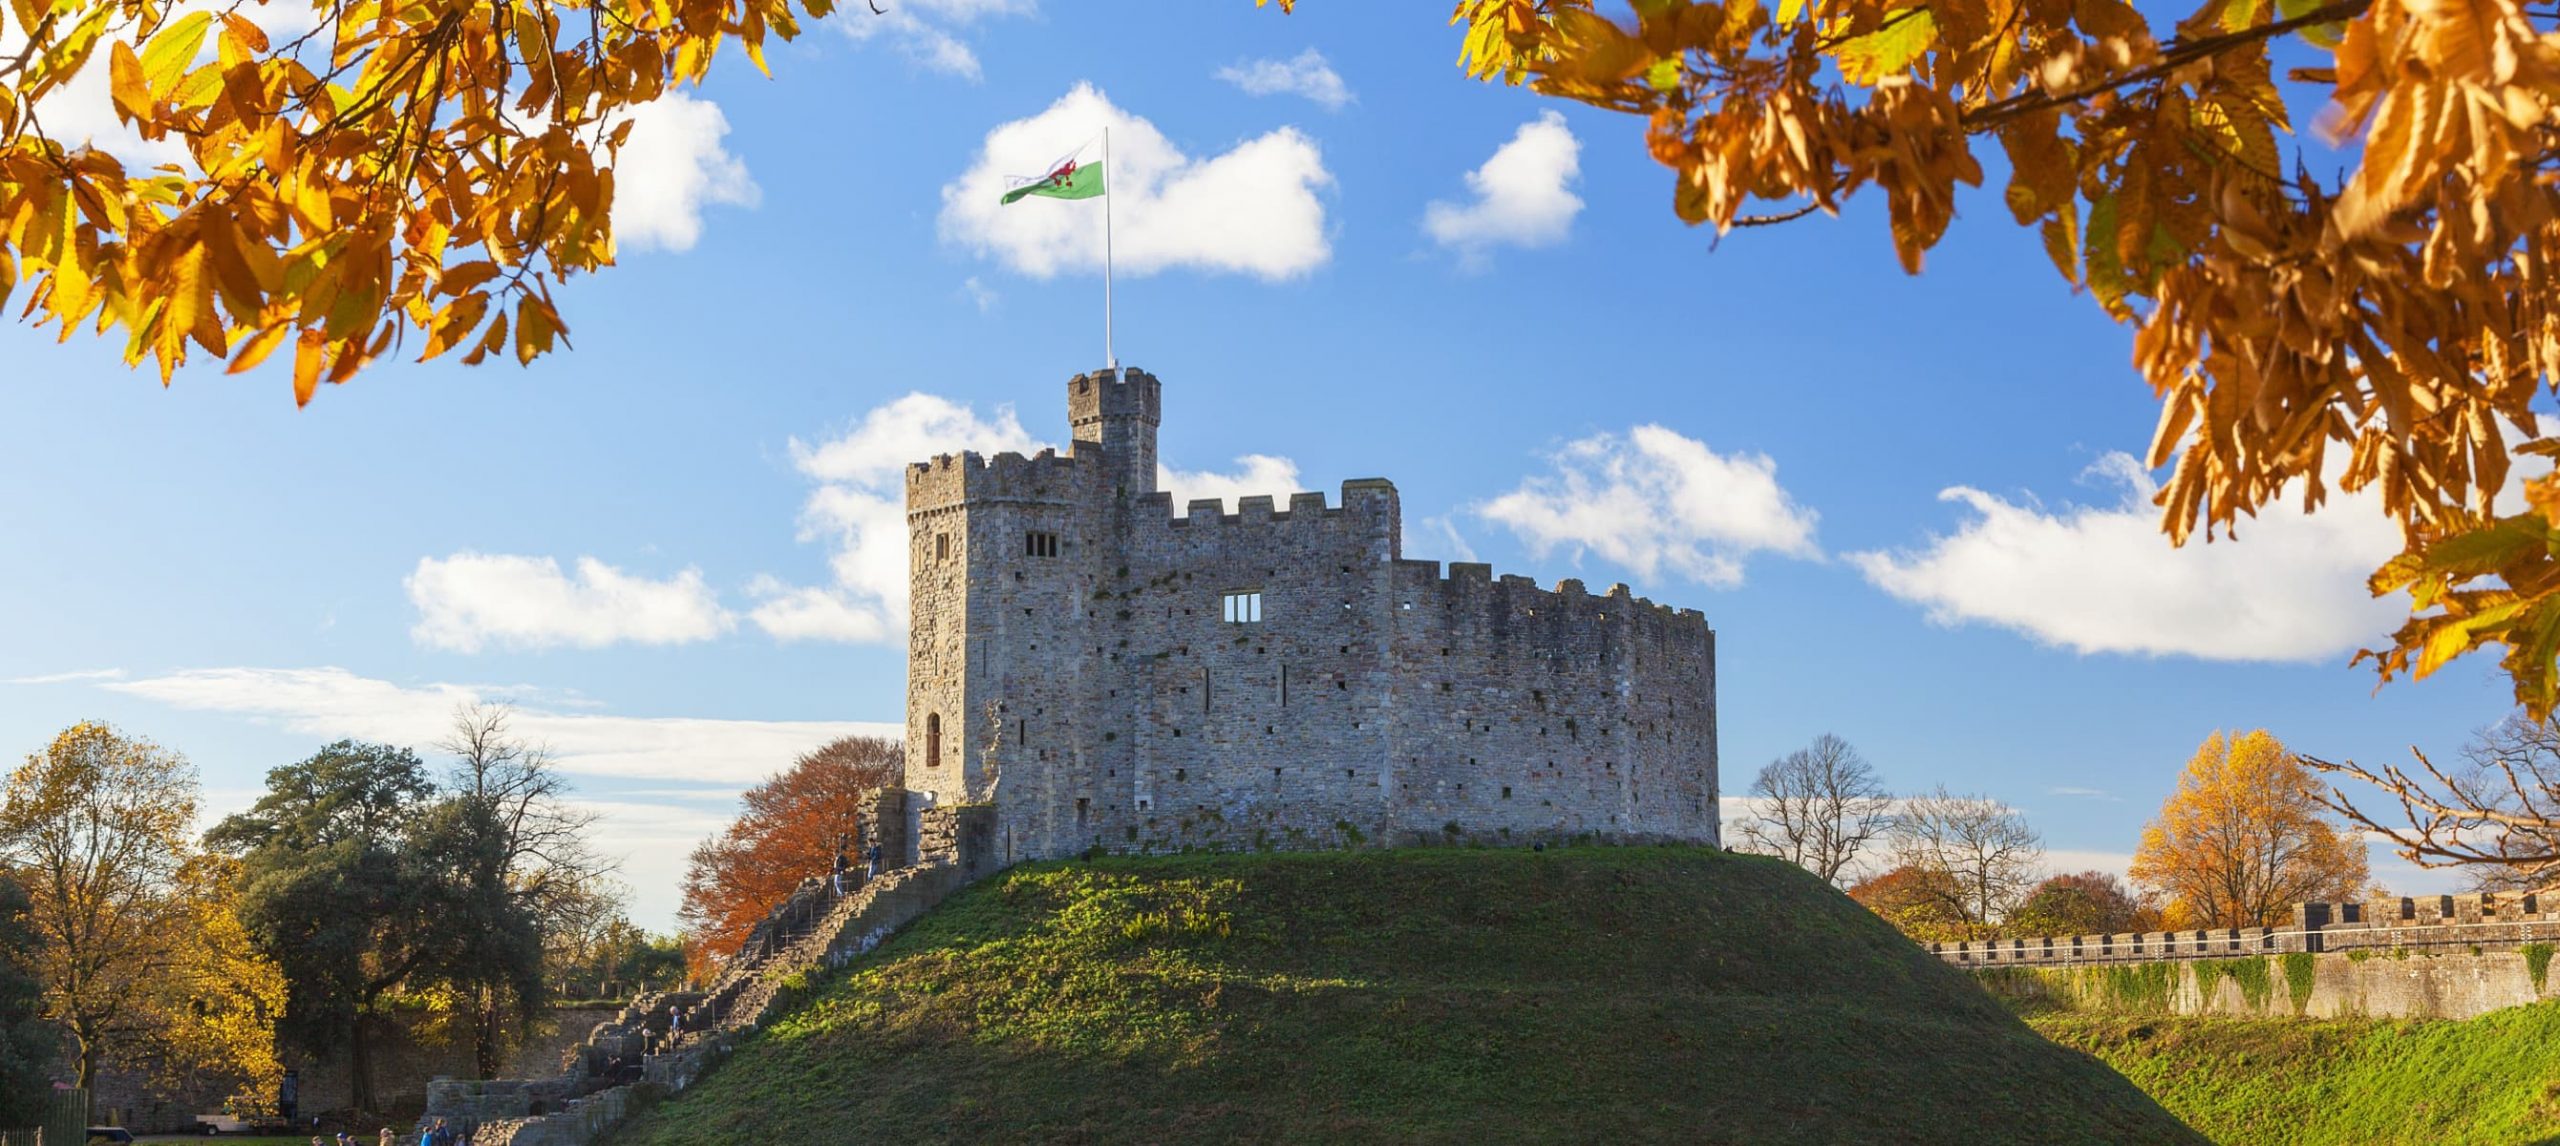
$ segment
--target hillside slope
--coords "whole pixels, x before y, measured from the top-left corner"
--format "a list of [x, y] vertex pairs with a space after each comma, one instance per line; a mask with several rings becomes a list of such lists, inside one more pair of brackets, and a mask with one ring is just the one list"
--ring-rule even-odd
[[1673, 849], [1449, 850], [1123, 859], [1015, 868], [961, 895], [826, 983], [702, 1084], [644, 1116], [615, 1140], [629, 1146], [693, 1146], [702, 1142], [1153, 1141], [2202, 1142], [2144, 1094], [2091, 1058], [2056, 1046], [1834, 890], [1780, 861]]
[[2049, 1017], [2031, 1021], [2055, 1040], [2099, 1055], [2185, 1119], [2226, 1146], [2279, 1146], [2328, 1143], [2499, 1144], [2560, 1141], [2560, 1002], [2547, 1002], [2456, 1021]]

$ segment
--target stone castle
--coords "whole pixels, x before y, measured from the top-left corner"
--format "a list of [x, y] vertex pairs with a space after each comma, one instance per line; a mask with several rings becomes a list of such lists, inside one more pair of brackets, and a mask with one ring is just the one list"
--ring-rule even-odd
[[1162, 386], [1144, 371], [1117, 368], [1071, 378], [1067, 392], [1073, 444], [1066, 454], [945, 455], [909, 467], [906, 477], [912, 584], [905, 778], [911, 842], [928, 808], [986, 808], [984, 845], [996, 865], [1086, 852], [1591, 839], [1718, 842], [1714, 634], [1699, 611], [1660, 607], [1617, 585], [1597, 596], [1572, 579], [1550, 590], [1477, 564], [1404, 559], [1398, 491], [1383, 478], [1345, 481], [1337, 506], [1318, 493], [1243, 497], [1230, 514], [1218, 500], [1192, 500], [1180, 516], [1157, 482]]
[[1658, 607], [1619, 585], [1596, 597], [1570, 579], [1549, 591], [1482, 566], [1402, 559], [1399, 496], [1385, 479], [1346, 481], [1336, 507], [1315, 493], [1243, 498], [1232, 515], [1217, 500], [1194, 500], [1179, 518], [1157, 480], [1160, 383], [1140, 371], [1110, 369], [1068, 382], [1073, 445], [1067, 454], [943, 455], [907, 471], [912, 593], [904, 788], [874, 792], [859, 816], [862, 841], [880, 846], [887, 870], [844, 891], [813, 875], [774, 909], [703, 991], [641, 997], [564, 1053], [558, 1075], [498, 1080], [435, 1079], [421, 1127], [446, 1118], [477, 1146], [591, 1146], [649, 1098], [683, 1091], [818, 972], [857, 958], [970, 882], [1016, 862], [1099, 851], [1356, 846], [1366, 843], [1719, 842], [1714, 637], [1700, 612]]

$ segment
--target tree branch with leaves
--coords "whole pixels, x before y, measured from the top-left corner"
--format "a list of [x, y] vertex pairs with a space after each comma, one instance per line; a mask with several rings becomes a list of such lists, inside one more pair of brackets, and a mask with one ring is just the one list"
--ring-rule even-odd
[[[527, 362], [566, 340], [552, 285], [613, 262], [614, 160], [637, 108], [705, 75], [721, 50], [734, 45], [762, 69], [764, 44], [832, 11], [832, 0], [359, 0], [7, 0], [0, 8], [0, 303], [24, 289], [23, 315], [70, 336], [82, 327], [122, 335], [128, 363], [155, 362], [165, 383], [194, 350], [218, 356], [240, 373], [290, 344], [297, 402], [414, 340], [421, 361], [459, 350], [473, 364], [494, 353]], [[87, 69], [107, 71], [116, 115], [143, 139], [183, 147], [185, 163], [140, 171], [103, 149], [47, 134], [42, 111]]]

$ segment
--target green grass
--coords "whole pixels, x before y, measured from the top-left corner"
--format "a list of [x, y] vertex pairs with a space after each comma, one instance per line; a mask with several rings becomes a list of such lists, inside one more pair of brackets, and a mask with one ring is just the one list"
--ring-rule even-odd
[[2427, 1021], [2041, 1016], [2029, 1020], [2058, 1043], [2095, 1053], [2214, 1141], [2230, 1146], [2347, 1143], [2503, 1144], [2560, 1141], [2560, 1003], [2540, 1003], [2461, 1021]]
[[808, 1002], [749, 1041], [710, 1079], [643, 1116], [615, 1139], [617, 1146], [686, 1146], [706, 1142], [1645, 1141], [1783, 1143], [2199, 1142], [2199, 1138], [2098, 1061], [2048, 1042], [1978, 989], [1831, 889], [1786, 863], [1688, 848], [1367, 852], [1134, 859], [1016, 868], [958, 897], [843, 973], [814, 985]]

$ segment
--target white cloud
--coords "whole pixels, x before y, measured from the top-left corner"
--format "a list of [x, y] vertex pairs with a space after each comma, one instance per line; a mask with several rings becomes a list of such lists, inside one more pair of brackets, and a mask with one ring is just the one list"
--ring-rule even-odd
[[[180, 708], [241, 716], [317, 739], [358, 738], [425, 749], [445, 736], [457, 705], [505, 700], [528, 691], [449, 682], [410, 686], [359, 676], [341, 668], [277, 669], [240, 667], [189, 670], [100, 686]], [[745, 784], [761, 781], [807, 751], [842, 735], [902, 737], [901, 726], [879, 722], [765, 721], [617, 716], [588, 712], [564, 712], [527, 706], [518, 709], [510, 727], [519, 737], [548, 746], [564, 771], [604, 777]]]
[[[790, 447], [799, 471], [819, 484], [803, 509], [801, 540], [832, 543], [830, 584], [798, 587], [771, 576], [758, 577], [748, 590], [761, 602], [748, 615], [757, 626], [776, 639], [896, 644], [906, 632], [910, 582], [910, 540], [903, 502], [906, 465], [957, 452], [1034, 454], [1055, 447], [1032, 437], [1010, 406], [999, 406], [989, 416], [937, 395], [913, 393], [873, 409], [843, 434], [812, 444], [793, 439]], [[1159, 486], [1174, 492], [1176, 512], [1188, 497], [1232, 499], [1248, 494], [1285, 495], [1300, 488], [1297, 467], [1287, 458], [1249, 454], [1236, 460], [1236, 473], [1159, 468]]]
[[1568, 547], [1577, 559], [1589, 552], [1650, 579], [1663, 569], [1700, 584], [1727, 588], [1742, 584], [1745, 558], [1761, 551], [1808, 559], [1820, 556], [1814, 541], [1816, 513], [1795, 503], [1776, 479], [1776, 463], [1763, 454], [1720, 455], [1700, 442], [1658, 425], [1639, 425], [1624, 435], [1603, 433], [1571, 442], [1550, 457], [1553, 473], [1526, 479], [1518, 488], [1473, 509], [1483, 519], [1510, 529], [1539, 556]]
[[2152, 477], [2129, 455], [2111, 452], [2091, 467], [2090, 475], [2122, 486], [2122, 496], [2112, 507], [2068, 506], [2052, 511], [1966, 487], [1945, 489], [1940, 498], [1962, 504], [1975, 515], [1955, 532], [1916, 550], [1851, 554], [1871, 584], [1924, 608], [1937, 623], [1986, 622], [2074, 652], [2179, 655], [2223, 661], [2327, 661], [2390, 629], [2405, 603], [2371, 597], [2364, 584], [2371, 570], [2400, 550], [2397, 531], [2368, 494], [2333, 495], [2324, 511], [2305, 516], [2292, 501], [2270, 504], [2242, 527], [2239, 540], [2171, 547], [2159, 531]]
[[121, 679], [126, 675], [123, 669], [107, 668], [109, 669], [68, 671], [19, 677], [0, 680], [0, 683], [15, 685], [45, 685], [75, 683], [91, 683]]
[[1564, 240], [1584, 202], [1569, 189], [1579, 176], [1579, 144], [1560, 114], [1550, 109], [1522, 127], [1481, 166], [1465, 176], [1473, 199], [1465, 204], [1436, 200], [1427, 206], [1422, 227], [1433, 240], [1456, 251], [1468, 262], [1480, 262], [1495, 245], [1540, 247]]
[[983, 78], [983, 67], [973, 48], [960, 35], [985, 18], [1031, 14], [1037, 6], [1030, 0], [901, 0], [893, 4], [881, 4], [878, 12], [856, 5], [832, 23], [856, 42], [884, 41], [892, 44], [919, 67], [975, 82]]
[[1158, 488], [1170, 492], [1175, 515], [1182, 514], [1189, 500], [1215, 498], [1225, 503], [1230, 513], [1241, 496], [1273, 495], [1277, 508], [1286, 509], [1288, 495], [1301, 489], [1299, 473], [1292, 459], [1251, 453], [1234, 459], [1240, 469], [1224, 474], [1211, 471], [1183, 471], [1159, 464]]
[[658, 99], [634, 109], [627, 115], [633, 126], [614, 163], [615, 200], [611, 211], [617, 243], [631, 249], [690, 250], [700, 239], [704, 207], [713, 204], [753, 207], [760, 202], [760, 192], [743, 162], [725, 150], [721, 140], [731, 129], [718, 104], [672, 89]]
[[803, 508], [801, 539], [832, 542], [832, 583], [824, 587], [793, 587], [770, 577], [760, 578], [750, 591], [763, 600], [749, 615], [762, 630], [779, 639], [895, 643], [905, 632], [909, 591], [909, 535], [904, 508], [904, 467], [940, 454], [965, 451], [1034, 453], [1040, 448], [1008, 405], [983, 418], [970, 408], [935, 395], [913, 393], [871, 410], [845, 434], [813, 444], [794, 439], [790, 447], [798, 470], [819, 484]]
[[1196, 159], [1186, 155], [1149, 122], [1117, 108], [1090, 84], [1080, 84], [1039, 115], [1003, 124], [989, 132], [974, 166], [943, 188], [942, 236], [1028, 275], [1045, 278], [1064, 272], [1099, 271], [1103, 258], [1104, 202], [1028, 198], [1010, 205], [999, 203], [1010, 178], [1038, 176], [1081, 147], [1080, 162], [1100, 162], [1099, 134], [1111, 128], [1110, 202], [1117, 271], [1139, 276], [1177, 267], [1282, 280], [1306, 274], [1330, 259], [1324, 205], [1317, 192], [1333, 182], [1314, 141], [1287, 126], [1241, 142], [1217, 155]]
[[979, 278], [971, 276], [964, 280], [961, 292], [963, 296], [970, 301], [981, 314], [990, 312], [1000, 299], [999, 293], [983, 284]]
[[1233, 85], [1250, 95], [1261, 96], [1284, 94], [1301, 96], [1331, 111], [1338, 111], [1356, 100], [1344, 81], [1319, 51], [1311, 47], [1289, 60], [1265, 59], [1246, 61], [1221, 69], [1216, 78]]
[[2043, 855], [2043, 869], [2048, 876], [2070, 874], [2094, 870], [2109, 873], [2124, 879], [2129, 869], [2133, 854], [2127, 852], [2083, 849], [2056, 849], [2048, 848]]
[[886, 607], [866, 603], [865, 598], [877, 599], [877, 594], [862, 594], [845, 587], [794, 587], [769, 576], [760, 576], [749, 588], [760, 602], [749, 614], [752, 621], [770, 636], [783, 641], [824, 641], [850, 643], [890, 643], [903, 626], [894, 623]]
[[2048, 795], [2113, 802], [2122, 802], [2122, 798], [2106, 790], [2085, 787], [2057, 786], [2046, 789]]
[[710, 639], [730, 630], [735, 623], [694, 568], [662, 581], [630, 574], [588, 556], [579, 559], [574, 580], [551, 558], [464, 552], [445, 558], [423, 558], [404, 584], [421, 617], [410, 633], [415, 641], [431, 647], [471, 653], [492, 645], [531, 649], [565, 646], [596, 648], [620, 643], [677, 644]]

